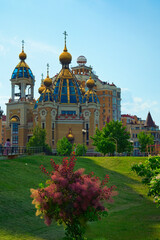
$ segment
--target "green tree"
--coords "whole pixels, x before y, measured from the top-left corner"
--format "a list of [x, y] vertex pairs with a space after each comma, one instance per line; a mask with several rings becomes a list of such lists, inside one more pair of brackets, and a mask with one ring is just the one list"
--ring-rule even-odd
[[52, 150], [49, 145], [45, 143], [46, 139], [46, 130], [41, 128], [41, 127], [37, 125], [34, 129], [33, 132], [33, 136], [30, 138], [28, 143], [27, 144], [28, 152], [29, 150], [29, 148], [36, 147], [43, 147], [43, 149], [47, 154], [51, 154], [52, 152]]
[[160, 207], [160, 157], [158, 156], [154, 157], [151, 157], [146, 160], [145, 163], [134, 164], [131, 169], [136, 172], [138, 176], [142, 177], [142, 183], [146, 184], [147, 185], [149, 190], [148, 193], [149, 196], [153, 196], [154, 198], [154, 202], [158, 205], [156, 206]]
[[57, 145], [57, 151], [58, 155], [63, 156], [70, 156], [70, 155], [72, 151], [72, 145], [66, 137], [61, 138], [63, 139], [58, 140]]
[[96, 133], [95, 134], [91, 139], [93, 139], [93, 145], [97, 147], [95, 148], [100, 152], [104, 154], [109, 153], [113, 154], [114, 152], [115, 151], [119, 153], [121, 153], [129, 150], [131, 145], [131, 144], [129, 141], [130, 137], [130, 133], [126, 131], [126, 127], [124, 127], [123, 128], [122, 123], [123, 122], [115, 121], [114, 120], [106, 124], [106, 126], [101, 129], [103, 130], [96, 129]]
[[154, 144], [154, 137], [150, 134], [151, 133], [147, 134], [144, 132], [140, 132], [137, 136], [140, 146], [139, 148], [141, 152], [146, 152], [147, 145], [151, 145]]
[[76, 156], [82, 156], [86, 154], [87, 150], [87, 146], [82, 144], [78, 144], [76, 147], [76, 152], [75, 150]]

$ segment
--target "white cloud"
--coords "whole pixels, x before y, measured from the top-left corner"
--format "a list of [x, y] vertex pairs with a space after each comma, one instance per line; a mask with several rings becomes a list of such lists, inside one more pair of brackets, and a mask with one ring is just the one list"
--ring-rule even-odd
[[152, 101], [149, 99], [147, 99], [147, 100], [140, 97], [132, 97], [131, 93], [127, 92], [127, 98], [125, 95], [123, 99], [123, 95], [122, 97], [122, 113], [125, 113], [133, 115], [138, 115], [140, 118], [143, 115], [147, 115], [148, 111], [154, 110], [152, 111], [158, 111], [159, 107], [158, 108], [159, 104], [157, 101]]
[[59, 50], [55, 47], [51, 45], [46, 44], [42, 42], [32, 41], [33, 40], [28, 40], [27, 43], [28, 46], [29, 44], [30, 48], [31, 48], [35, 51], [40, 52], [47, 52], [57, 55], [59, 55]]

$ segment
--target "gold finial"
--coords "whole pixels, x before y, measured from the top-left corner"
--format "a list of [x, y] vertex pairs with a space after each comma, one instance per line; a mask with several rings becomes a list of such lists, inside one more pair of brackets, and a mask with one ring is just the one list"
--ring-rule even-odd
[[24, 40], [22, 40], [22, 51], [24, 51]]
[[49, 77], [49, 63], [47, 63], [47, 77]]
[[24, 40], [22, 40], [22, 51], [19, 55], [19, 57], [23, 62], [25, 60], [27, 56], [25, 52], [24, 54]]

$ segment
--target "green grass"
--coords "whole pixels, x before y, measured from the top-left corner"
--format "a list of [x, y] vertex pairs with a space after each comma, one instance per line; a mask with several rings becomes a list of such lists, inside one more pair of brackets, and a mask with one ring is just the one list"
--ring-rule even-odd
[[[145, 158], [126, 157], [115, 157], [111, 158], [105, 157], [87, 157], [83, 158], [78, 158], [76, 168], [85, 168], [87, 172], [94, 171], [98, 177], [103, 177], [107, 172], [110, 177], [109, 185], [116, 185], [117, 187], [118, 195], [114, 197], [114, 204], [107, 204], [109, 211], [109, 216], [98, 222], [89, 223], [86, 233], [87, 240], [160, 240], [160, 208], [156, 208], [155, 204], [152, 202], [152, 198], [147, 197], [147, 187], [141, 184], [141, 178], [137, 177], [135, 173], [131, 172], [131, 165], [135, 162], [145, 161]], [[64, 233], [63, 227], [52, 224], [49, 228], [44, 224], [43, 220], [35, 216], [35, 210], [34, 205], [31, 204], [32, 199], [30, 197], [30, 188], [37, 188], [40, 182], [45, 182], [46, 178], [44, 174], [40, 171], [39, 167], [42, 163], [50, 170], [50, 156], [29, 156], [13, 160], [0, 160], [0, 240], [62, 240]], [[61, 157], [54, 157], [55, 161], [61, 162]]]

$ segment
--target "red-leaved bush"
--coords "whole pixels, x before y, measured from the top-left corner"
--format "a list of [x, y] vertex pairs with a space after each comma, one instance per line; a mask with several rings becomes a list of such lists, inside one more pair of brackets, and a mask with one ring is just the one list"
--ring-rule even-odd
[[107, 209], [103, 206], [104, 201], [112, 201], [112, 196], [116, 193], [114, 190], [116, 186], [107, 187], [106, 185], [108, 182], [110, 176], [106, 175], [103, 181], [102, 181], [91, 172], [90, 174], [84, 174], [84, 169], [79, 169], [74, 172], [74, 168], [76, 161], [74, 154], [70, 159], [66, 158], [63, 159], [62, 164], [58, 165], [51, 158], [51, 164], [53, 168], [52, 172], [49, 173], [41, 164], [40, 169], [50, 178], [46, 182], [45, 188], [41, 183], [40, 188], [36, 189], [31, 189], [31, 197], [34, 199], [32, 203], [34, 204], [37, 209], [36, 216], [41, 215], [45, 220], [45, 224], [50, 225], [53, 219], [59, 224], [65, 223], [66, 227], [66, 239], [85, 239], [82, 236], [84, 232], [84, 224], [88, 221], [94, 221], [99, 219], [107, 213]]

